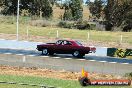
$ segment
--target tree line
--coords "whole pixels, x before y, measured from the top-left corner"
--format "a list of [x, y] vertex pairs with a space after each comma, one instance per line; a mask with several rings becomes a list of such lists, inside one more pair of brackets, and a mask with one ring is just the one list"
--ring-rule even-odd
[[[74, 19], [75, 20], [82, 18], [82, 0], [67, 0], [63, 3], [58, 2], [61, 0], [20, 0], [20, 6], [19, 4], [20, 10], [20, 15], [24, 9], [25, 10], [26, 10], [29, 15], [37, 15], [37, 16], [41, 15], [43, 17], [48, 18], [52, 17], [53, 11], [53, 6], [56, 5], [61, 8], [64, 8], [66, 13], [64, 15], [68, 14], [67, 13], [67, 10], [70, 9], [71, 9], [72, 16]], [[0, 0], [0, 5], [2, 9], [1, 13], [5, 15], [12, 15], [12, 14], [16, 15], [17, 13], [17, 4], [18, 0]]]
[[[55, 5], [59, 7], [61, 8], [59, 9], [64, 9], [64, 13], [62, 17], [63, 20], [74, 21], [82, 20], [83, 14], [83, 5], [85, 4], [89, 8], [90, 12], [95, 19], [97, 19], [97, 20], [102, 18], [103, 21], [105, 21], [104, 24], [107, 25], [108, 29], [108, 30], [112, 30], [111, 27], [119, 27], [123, 25], [128, 26], [129, 30], [132, 26], [132, 1], [130, 0], [96, 0], [93, 2], [89, 1], [91, 0], [86, 0], [86, 2], [85, 2], [82, 0], [20, 0], [20, 14], [23, 14], [24, 11], [28, 14], [24, 14], [24, 15], [31, 16], [35, 15], [37, 16], [41, 16], [47, 18], [51, 18], [53, 14], [53, 6]], [[0, 7], [2, 8], [1, 13], [5, 15], [16, 15], [17, 13], [17, 1], [19, 0], [0, 0]]]
[[[20, 0], [20, 6], [19, 4], [20, 10], [20, 14], [21, 14], [23, 10], [27, 11], [28, 15], [40, 15], [41, 11], [42, 12], [42, 16], [44, 17], [48, 17], [52, 16], [52, 7], [53, 3], [51, 2], [54, 0]], [[17, 6], [18, 0], [0, 0], [0, 5], [3, 9], [1, 12], [2, 14], [7, 15], [16, 15], [17, 13]]]
[[103, 18], [105, 21], [106, 28], [108, 31], [113, 30], [112, 27], [119, 27], [123, 26], [123, 28], [124, 26], [123, 31], [128, 31], [132, 29], [132, 1], [130, 0], [95, 0], [94, 2], [90, 2], [90, 0], [87, 0], [86, 4], [89, 6], [89, 9], [93, 16], [94, 16], [99, 19], [99, 18]]

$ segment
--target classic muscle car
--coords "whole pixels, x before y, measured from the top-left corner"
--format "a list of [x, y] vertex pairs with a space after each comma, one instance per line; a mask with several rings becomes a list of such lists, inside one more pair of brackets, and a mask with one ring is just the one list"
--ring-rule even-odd
[[42, 51], [42, 54], [45, 55], [53, 55], [54, 53], [59, 54], [71, 54], [75, 57], [82, 57], [86, 54], [93, 52], [97, 51], [96, 50], [96, 48], [94, 47], [87, 47], [83, 46], [80, 42], [72, 40], [59, 40], [55, 43], [49, 43], [37, 45], [37, 48], [35, 48], [39, 51]]

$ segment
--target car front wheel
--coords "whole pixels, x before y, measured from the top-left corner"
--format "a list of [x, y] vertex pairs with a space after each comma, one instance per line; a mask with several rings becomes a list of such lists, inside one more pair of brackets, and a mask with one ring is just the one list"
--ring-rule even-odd
[[54, 55], [54, 52], [49, 52], [49, 55], [52, 55], [50, 56]]
[[73, 54], [74, 57], [78, 57], [80, 55], [79, 51], [74, 51]]
[[42, 55], [48, 55], [49, 51], [48, 53], [48, 49], [43, 49], [42, 51]]
[[81, 54], [79, 51], [75, 51], [71, 54], [75, 57], [81, 58], [86, 54]]
[[79, 53], [81, 52], [77, 51], [74, 51], [72, 55], [75, 57], [80, 57], [78, 58], [85, 56]]

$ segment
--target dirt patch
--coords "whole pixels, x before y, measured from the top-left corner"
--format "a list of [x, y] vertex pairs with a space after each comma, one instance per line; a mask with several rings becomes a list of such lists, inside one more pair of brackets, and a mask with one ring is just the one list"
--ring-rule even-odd
[[[65, 70], [61, 71], [57, 71], [48, 69], [42, 69], [33, 67], [35, 68], [31, 68], [19, 67], [3, 66], [0, 66], [0, 74], [14, 75], [21, 76], [35, 76], [39, 77], [54, 78], [68, 80], [78, 80], [79, 77], [81, 77], [81, 72], [75, 72], [63, 71]], [[105, 74], [93, 73], [89, 73], [89, 78], [92, 79], [120, 79], [124, 77], [121, 76], [116, 76], [118, 75], [113, 76], [115, 75]]]

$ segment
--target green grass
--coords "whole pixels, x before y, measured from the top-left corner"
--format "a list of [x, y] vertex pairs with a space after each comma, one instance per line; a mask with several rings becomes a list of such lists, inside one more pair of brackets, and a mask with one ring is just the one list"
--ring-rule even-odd
[[[89, 40], [97, 41], [106, 42], [114, 42], [119, 43], [121, 38], [121, 34], [123, 37], [123, 42], [125, 43], [132, 44], [132, 32], [109, 32], [103, 31], [89, 30], [91, 31], [87, 30], [79, 30], [75, 29], [71, 30], [71, 29], [58, 28], [44, 27], [40, 27], [30, 26], [28, 25], [29, 32], [29, 36], [32, 35], [38, 36], [42, 36], [52, 38], [56, 38], [57, 33], [57, 29], [59, 33], [59, 38], [64, 38], [79, 39], [85, 41], [87, 41], [88, 37], [88, 31], [89, 33]], [[12, 34], [16, 34], [16, 24], [0, 23], [0, 33]], [[26, 35], [27, 28], [27, 24], [22, 24], [20, 25], [19, 26], [19, 34], [24, 34]]]
[[41, 88], [39, 87], [27, 86], [22, 85], [10, 84], [0, 84], [0, 88]]
[[[42, 85], [53, 86], [58, 88], [84, 88], [80, 86], [79, 82], [78, 81], [64, 80], [58, 79], [46, 78], [38, 77], [24, 76], [19, 76], [5, 75], [0, 75], [0, 81], [12, 82], [23, 83], [35, 84]], [[41, 88], [39, 87], [25, 86], [13, 84], [0, 84], [0, 88]], [[132, 88], [129, 86], [121, 86], [123, 87], [119, 86], [87, 86], [89, 87], [84, 87], [85, 88]]]

